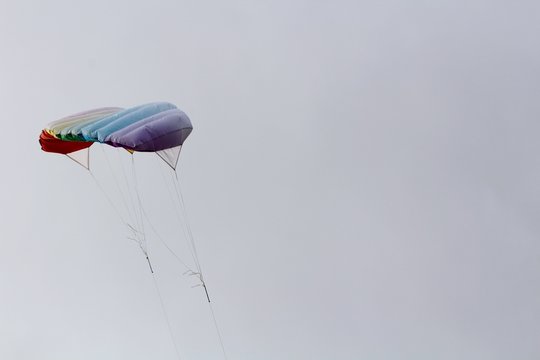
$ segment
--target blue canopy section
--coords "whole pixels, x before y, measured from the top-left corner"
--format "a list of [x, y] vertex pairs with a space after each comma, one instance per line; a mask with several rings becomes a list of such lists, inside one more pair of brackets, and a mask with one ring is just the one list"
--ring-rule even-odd
[[124, 127], [151, 116], [170, 109], [176, 109], [175, 105], [165, 102], [147, 104], [124, 110], [99, 120], [93, 123], [84, 125], [79, 129], [75, 129], [76, 132], [81, 134], [86, 141], [95, 141], [104, 142], [107, 136]]

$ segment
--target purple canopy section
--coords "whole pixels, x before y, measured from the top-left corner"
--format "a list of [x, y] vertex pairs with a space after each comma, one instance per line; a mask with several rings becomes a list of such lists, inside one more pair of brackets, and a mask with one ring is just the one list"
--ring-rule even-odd
[[106, 137], [104, 142], [113, 146], [126, 148], [131, 150], [143, 152], [154, 152], [181, 146], [193, 129], [191, 122], [187, 115], [182, 111], [178, 109], [171, 109], [143, 119], [112, 133]]

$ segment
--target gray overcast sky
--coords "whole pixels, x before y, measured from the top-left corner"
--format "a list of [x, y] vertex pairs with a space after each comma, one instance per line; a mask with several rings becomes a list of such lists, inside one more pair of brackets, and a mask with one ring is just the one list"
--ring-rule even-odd
[[[540, 141], [540, 49], [540, 3], [536, 1], [133, 1], [16, 1], [0, 0], [0, 98], [3, 139], [0, 143], [1, 164], [0, 358], [21, 360], [176, 359], [146, 262], [84, 169], [64, 157], [40, 152], [37, 136], [46, 123], [72, 113], [101, 106], [127, 107], [158, 100], [174, 102], [192, 118], [195, 129], [183, 149], [179, 173], [193, 231], [230, 360], [425, 359], [540, 359]], [[220, 359], [219, 346], [201, 290], [170, 270], [175, 265], [152, 236], [149, 241], [175, 337], [183, 359]], [[155, 217], [166, 219], [168, 194], [152, 170], [159, 160], [136, 155], [144, 186], [143, 199]], [[97, 168], [101, 165], [97, 146], [92, 149]], [[162, 230], [173, 232], [163, 220]]]

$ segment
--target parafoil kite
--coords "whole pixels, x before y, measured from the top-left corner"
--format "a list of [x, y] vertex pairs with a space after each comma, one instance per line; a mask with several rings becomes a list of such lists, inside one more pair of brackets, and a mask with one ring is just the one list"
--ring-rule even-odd
[[95, 142], [103, 143], [116, 147], [121, 147], [131, 152], [155, 152], [175, 170], [181, 147], [193, 128], [188, 116], [174, 105], [166, 102], [157, 102], [126, 109], [112, 107], [96, 109], [75, 114], [50, 123], [40, 134], [39, 141], [43, 151], [63, 154], [67, 155], [88, 169], [88, 152], [83, 156], [74, 153], [87, 149]]
[[[172, 104], [165, 102], [156, 102], [125, 109], [114, 107], [106, 107], [78, 113], [50, 123], [40, 134], [39, 142], [43, 151], [67, 155], [88, 170], [113, 207], [114, 205], [110, 198], [89, 168], [89, 149], [95, 142], [127, 150], [132, 154], [139, 152], [156, 152], [173, 170], [174, 192], [177, 196], [178, 214], [184, 213], [184, 218], [179, 220], [185, 224], [189, 250], [193, 258], [193, 264], [188, 266], [156, 232], [156, 235], [186, 270], [184, 274], [194, 276], [200, 281], [198, 285], [203, 286], [219, 338], [224, 358], [226, 359], [225, 349], [211, 305], [206, 285], [204, 281], [192, 234], [189, 225], [176, 173], [176, 169], [181, 148], [193, 129], [191, 122], [187, 115]], [[123, 223], [128, 227], [130, 234], [128, 238], [137, 242], [145, 256], [153, 276], [154, 272], [149, 258], [144, 224], [149, 223], [150, 227], [155, 230], [142, 204], [135, 176], [134, 190], [136, 196], [131, 193], [129, 187], [122, 189], [118, 187], [117, 191], [123, 193], [121, 197], [130, 197], [131, 202], [125, 200], [126, 215], [122, 215], [119, 209], [115, 209]], [[177, 356], [181, 357], [169, 325]], [[135, 165], [132, 160], [133, 175], [135, 175]]]

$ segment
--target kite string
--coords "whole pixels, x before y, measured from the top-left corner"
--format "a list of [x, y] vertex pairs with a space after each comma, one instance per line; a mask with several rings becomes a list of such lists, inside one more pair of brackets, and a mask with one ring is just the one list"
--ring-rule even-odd
[[172, 174], [175, 191], [177, 198], [177, 200], [181, 208], [184, 221], [187, 231], [190, 247], [198, 271], [201, 276], [201, 279], [204, 285], [202, 277], [202, 270], [199, 259], [196, 247], [194, 238], [189, 221], [184, 201], [176, 171], [174, 171], [174, 174]]
[[[159, 286], [150, 262], [146, 240], [146, 236], [144, 228], [144, 220], [143, 215], [148, 218], [144, 210], [138, 189], [138, 185], [133, 156], [132, 157], [132, 165], [135, 187], [139, 208], [140, 219], [137, 218], [136, 210], [134, 218], [137, 223], [140, 223], [143, 238], [140, 240], [144, 241], [144, 248], [139, 241], [139, 245], [144, 253], [149, 264], [154, 284], [159, 300], [169, 333], [177, 358], [181, 360], [180, 354], [174, 335], [171, 324]], [[98, 180], [92, 171], [88, 169], [89, 173], [99, 189], [107, 200], [115, 212], [122, 222], [124, 224], [133, 230], [135, 230], [135, 237], [139, 232], [132, 227], [124, 218], [119, 210]], [[157, 233], [153, 225], [149, 222], [150, 226], [169, 251], [190, 271], [192, 271], [169, 246], [164, 241]], [[115, 176], [115, 182], [120, 191], [120, 186]], [[126, 209], [128, 209], [127, 203], [122, 195]], [[110, 164], [105, 153], [104, 154], [111, 169]], [[133, 206], [133, 199], [130, 194]], [[128, 216], [132, 214], [128, 211]], [[127, 184], [127, 175], [125, 179]]]
[[137, 212], [134, 197], [131, 190], [132, 188], [129, 183], [127, 174], [121, 157], [120, 156], [120, 150], [119, 148], [116, 154], [117, 154], [118, 161], [120, 165], [122, 176], [123, 174], [124, 181], [126, 188], [131, 204], [134, 219], [137, 221], [137, 215], [136, 217]]
[[151, 229], [156, 236], [169, 252], [176, 258], [178, 262], [182, 265], [189, 271], [193, 271], [177, 254], [167, 243], [159, 234], [150, 220], [149, 217], [143, 207], [143, 213], [146, 220], [150, 226]]
[[[135, 218], [132, 214], [128, 205], [128, 203], [121, 188], [120, 184], [116, 176], [110, 161], [103, 146], [98, 146], [101, 150], [106, 161], [107, 165], [109, 169], [109, 172], [112, 176], [119, 193], [120, 193], [121, 199], [123, 204], [126, 209], [128, 217], [131, 218]], [[130, 195], [130, 199], [132, 200], [131, 197]], [[134, 211], [134, 206], [133, 209]]]
[[[110, 162], [106, 152], [102, 146], [101, 148], [104, 156], [106, 160], [109, 167], [109, 171], [113, 178], [120, 194], [125, 207], [127, 209], [127, 213], [128, 217], [133, 218], [133, 222], [137, 225], [135, 227], [128, 225], [129, 228], [132, 232], [132, 236], [127, 236], [127, 238], [137, 243], [145, 256], [147, 256], [146, 246], [145, 242], [144, 225], [141, 219], [137, 215], [137, 209], [135, 205], [134, 196], [130, 190], [132, 187], [130, 186], [122, 164], [122, 160], [119, 156], [118, 159], [122, 172], [125, 181], [127, 194], [130, 200], [132, 212], [129, 210], [130, 208], [122, 190], [121, 191], [120, 183]], [[148, 256], [147, 258], [150, 269], [152, 268]]]
[[[141, 243], [141, 248], [146, 256], [148, 256], [147, 249], [146, 235], [144, 227], [143, 208], [141, 199], [138, 187], [137, 175], [135, 169], [135, 163], [133, 154], [131, 154], [131, 160], [133, 176], [134, 180], [135, 190], [138, 202], [140, 222], [141, 228], [140, 228], [142, 236]], [[143, 247], [142, 243], [143, 245], [144, 243], [144, 249]]]
[[[177, 201], [177, 197], [172, 194], [175, 192], [170, 189], [171, 185], [165, 176], [165, 175], [161, 166], [159, 168], [162, 177], [170, 199], [171, 199], [175, 214], [177, 215], [179, 229], [184, 233], [184, 238], [186, 242], [188, 248], [191, 254], [194, 263], [198, 270], [196, 255], [193, 251], [189, 241], [189, 235], [186, 229], [186, 226], [182, 226], [185, 222], [179, 210], [180, 204], [175, 204]], [[195, 273], [197, 272], [192, 272]]]
[[[159, 235], [150, 221], [142, 205], [142, 201], [140, 196], [133, 154], [131, 160], [139, 213], [138, 217], [135, 213], [134, 217], [137, 223], [140, 223], [143, 238], [141, 239], [144, 243], [144, 248], [140, 243], [142, 249], [148, 260], [152, 274], [153, 281], [155, 286], [173, 345], [178, 359], [181, 359], [167, 311], [164, 302], [157, 280], [150, 264], [144, 227], [144, 217], [147, 220], [151, 228], [158, 238], [183, 266], [191, 273], [198, 275], [207, 294], [209, 307], [224, 359], [228, 360], [222, 336], [215, 313], [206, 289], [206, 285], [202, 276], [202, 270], [199, 259], [194, 238], [188, 218], [185, 204], [176, 172], [173, 181], [178, 202], [180, 204], [184, 218], [184, 223], [186, 227], [189, 240], [190, 248], [198, 273], [193, 272], [185, 263], [168, 245]], [[97, 180], [94, 174], [89, 170], [92, 177], [113, 208], [124, 224], [129, 225], [123, 218], [121, 214], [101, 185]], [[115, 176], [115, 182], [118, 188], [119, 186]], [[123, 204], [127, 207], [127, 201]], [[180, 218], [180, 213], [176, 213]]]
[[215, 328], [220, 344], [223, 355], [225, 360], [228, 360], [222, 336], [215, 314], [212, 304], [208, 301], [208, 305], [210, 309], [211, 313], [211, 314]]
[[175, 189], [184, 217], [185, 222], [189, 236], [190, 242], [193, 249], [194, 257], [198, 271], [199, 276], [206, 293], [208, 301], [208, 305], [210, 310], [214, 326], [217, 334], [224, 359], [228, 360], [223, 339], [213, 307], [209, 297], [206, 284], [203, 277], [202, 270], [199, 260], [195, 241], [188, 217], [187, 211], [182, 193], [180, 184], [177, 173], [178, 172], [174, 171], [174, 179]]
[[111, 199], [97, 179], [94, 174], [89, 168], [88, 171], [97, 186], [109, 203], [124, 225], [129, 226], [130, 226], [128, 222], [124, 219], [120, 212]]
[[[161, 292], [154, 272], [151, 265], [148, 252], [148, 247], [146, 239], [146, 234], [144, 228], [144, 218], [143, 216], [145, 213], [140, 194], [139, 189], [136, 170], [135, 169], [135, 163], [133, 153], [131, 158], [132, 168], [134, 180], [135, 190], [137, 197], [139, 208], [139, 212], [142, 229], [143, 240], [145, 248], [141, 247], [145, 255], [147, 260], [150, 267], [151, 273], [156, 290], [165, 319], [170, 336], [178, 359], [181, 360], [180, 353], [175, 339], [171, 324]], [[152, 224], [150, 228], [153, 228]]]
[[178, 359], [181, 360], [180, 352], [179, 351], [174, 335], [172, 328], [166, 308], [164, 302], [157, 280], [154, 273], [152, 273], [152, 276], [156, 291], [158, 295], [163, 314], [166, 321], [166, 322], [173, 345]]

